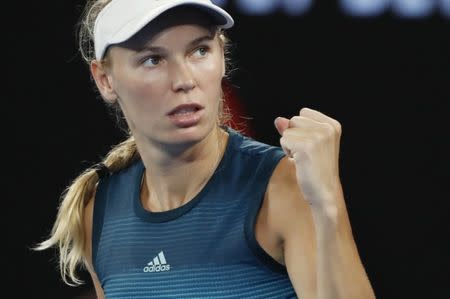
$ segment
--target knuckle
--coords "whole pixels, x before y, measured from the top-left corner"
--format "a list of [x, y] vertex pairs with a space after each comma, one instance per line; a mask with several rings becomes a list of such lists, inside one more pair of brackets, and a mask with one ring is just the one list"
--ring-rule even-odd
[[289, 120], [291, 124], [298, 124], [300, 123], [302, 118], [299, 116], [295, 116], [293, 117]]
[[340, 136], [342, 132], [342, 127], [341, 123], [335, 120], [335, 124], [334, 126], [336, 130], [336, 131]]
[[336, 133], [336, 129], [333, 124], [328, 123], [324, 123], [323, 127], [324, 129], [324, 133], [325, 137], [328, 137], [334, 135]]
[[339, 122], [334, 120], [330, 123], [325, 123], [325, 129], [326, 131], [328, 136], [339, 135], [341, 134], [341, 126]]

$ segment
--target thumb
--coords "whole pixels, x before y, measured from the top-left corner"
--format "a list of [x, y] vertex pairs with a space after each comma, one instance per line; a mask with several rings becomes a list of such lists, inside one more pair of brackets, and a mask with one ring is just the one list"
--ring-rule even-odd
[[280, 135], [283, 135], [283, 133], [289, 126], [289, 120], [283, 117], [277, 117], [274, 122], [274, 124], [276, 128]]

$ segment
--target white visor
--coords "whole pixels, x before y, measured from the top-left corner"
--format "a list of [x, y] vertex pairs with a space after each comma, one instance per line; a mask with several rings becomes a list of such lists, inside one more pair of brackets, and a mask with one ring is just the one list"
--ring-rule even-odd
[[225, 10], [214, 4], [209, 0], [113, 0], [107, 4], [99, 14], [96, 20], [94, 28], [94, 43], [96, 60], [99, 60], [103, 58], [107, 49], [110, 45], [120, 43], [126, 41], [159, 15], [168, 10], [181, 5], [190, 5], [198, 7], [209, 14], [217, 21], [217, 25], [226, 29], [232, 27], [234, 23], [233, 19]]

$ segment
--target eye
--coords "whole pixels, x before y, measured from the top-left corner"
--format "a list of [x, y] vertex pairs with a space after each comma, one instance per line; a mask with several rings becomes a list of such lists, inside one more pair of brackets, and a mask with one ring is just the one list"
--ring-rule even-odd
[[154, 67], [158, 65], [161, 61], [161, 57], [157, 56], [151, 56], [149, 57], [145, 57], [147, 58], [143, 59], [143, 65], [147, 67]]
[[205, 46], [202, 46], [198, 48], [194, 51], [194, 55], [198, 56], [199, 57], [203, 57], [207, 55], [209, 51], [209, 47]]

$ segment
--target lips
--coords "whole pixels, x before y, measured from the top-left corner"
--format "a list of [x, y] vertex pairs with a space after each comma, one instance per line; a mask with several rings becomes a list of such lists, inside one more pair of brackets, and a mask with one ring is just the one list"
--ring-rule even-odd
[[173, 109], [167, 114], [169, 118], [173, 125], [179, 128], [187, 128], [195, 126], [200, 122], [204, 113], [204, 107], [198, 104], [192, 103], [184, 104], [180, 105]]
[[183, 104], [176, 107], [170, 111], [167, 115], [171, 116], [182, 115], [193, 113], [194, 113], [204, 108], [200, 105], [195, 103], [191, 103], [189, 104]]

